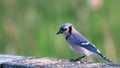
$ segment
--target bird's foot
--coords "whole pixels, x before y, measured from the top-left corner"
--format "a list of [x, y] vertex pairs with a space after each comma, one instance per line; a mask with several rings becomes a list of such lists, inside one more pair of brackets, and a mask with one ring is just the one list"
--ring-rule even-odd
[[80, 61], [82, 63], [84, 62], [80, 60], [83, 58], [87, 57], [85, 55], [80, 57], [79, 57], [75, 59], [70, 59], [71, 63], [72, 62]]
[[83, 61], [76, 59], [70, 59], [70, 62], [76, 62], [85, 63]]

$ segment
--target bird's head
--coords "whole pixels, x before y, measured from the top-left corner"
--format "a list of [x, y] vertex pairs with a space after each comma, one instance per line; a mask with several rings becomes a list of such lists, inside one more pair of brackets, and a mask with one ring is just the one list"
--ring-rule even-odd
[[72, 30], [72, 24], [68, 23], [61, 25], [59, 31], [55, 34], [59, 35], [57, 34], [62, 34], [66, 35], [71, 34]]

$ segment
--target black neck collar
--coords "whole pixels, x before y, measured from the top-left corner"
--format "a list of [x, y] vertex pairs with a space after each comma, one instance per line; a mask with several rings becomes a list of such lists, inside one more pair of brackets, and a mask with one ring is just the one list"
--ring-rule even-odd
[[66, 39], [66, 40], [70, 37], [71, 33], [67, 35], [65, 39]]
[[68, 39], [72, 32], [72, 26], [69, 26], [69, 32], [68, 30], [69, 33], [66, 37], [66, 41]]

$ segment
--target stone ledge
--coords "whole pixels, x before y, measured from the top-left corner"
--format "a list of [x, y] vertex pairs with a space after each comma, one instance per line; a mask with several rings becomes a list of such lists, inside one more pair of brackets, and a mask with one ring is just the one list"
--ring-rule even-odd
[[68, 60], [64, 59], [50, 58], [35, 57], [29, 57], [19, 56], [5, 55], [0, 55], [0, 68], [120, 68], [120, 65], [118, 64], [105, 64], [101, 63], [87, 62], [82, 63], [78, 62], [71, 62]]

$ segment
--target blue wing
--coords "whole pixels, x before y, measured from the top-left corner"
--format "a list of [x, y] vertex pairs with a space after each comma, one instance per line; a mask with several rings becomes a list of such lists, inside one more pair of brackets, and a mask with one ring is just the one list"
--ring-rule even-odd
[[102, 56], [100, 57], [107, 61], [111, 63], [116, 63], [114, 62], [110, 59], [101, 54], [99, 50], [90, 42], [83, 36], [80, 34], [76, 34], [71, 36], [73, 36], [73, 42], [79, 46], [84, 47], [82, 48], [88, 49], [88, 50], [96, 53], [100, 56]]
[[93, 52], [100, 53], [100, 51], [90, 42], [83, 36], [80, 34], [76, 34], [78, 35], [73, 35], [73, 42], [78, 45], [85, 48], [86, 49], [87, 49]]

